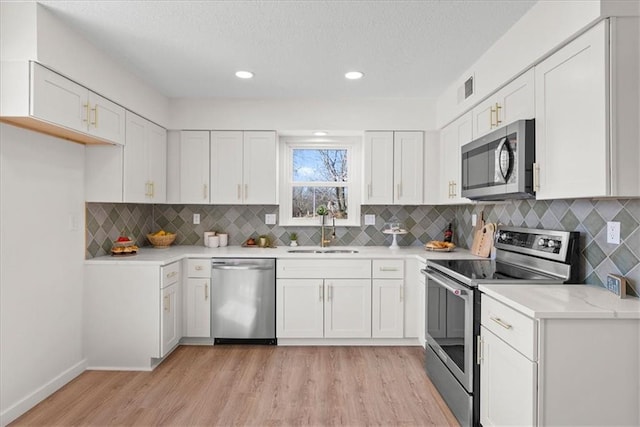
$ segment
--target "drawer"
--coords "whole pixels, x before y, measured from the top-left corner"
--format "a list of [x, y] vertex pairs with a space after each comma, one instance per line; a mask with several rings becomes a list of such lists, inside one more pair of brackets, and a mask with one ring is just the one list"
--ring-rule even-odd
[[373, 278], [380, 279], [402, 279], [404, 276], [404, 260], [372, 260], [372, 272]]
[[180, 262], [175, 262], [161, 268], [161, 288], [164, 288], [170, 285], [179, 281], [180, 277]]
[[347, 260], [343, 259], [337, 260], [312, 260], [308, 259], [300, 260], [293, 260], [286, 259], [277, 261], [277, 278], [317, 278], [321, 279], [340, 278], [360, 278], [367, 279], [371, 278], [371, 260], [361, 260], [363, 259]]
[[486, 328], [502, 339], [508, 344], [534, 362], [537, 360], [537, 329], [535, 320], [494, 299], [483, 294], [481, 302], [481, 324]]
[[209, 278], [211, 275], [211, 259], [207, 258], [208, 259], [187, 259], [187, 273], [188, 277], [203, 278]]

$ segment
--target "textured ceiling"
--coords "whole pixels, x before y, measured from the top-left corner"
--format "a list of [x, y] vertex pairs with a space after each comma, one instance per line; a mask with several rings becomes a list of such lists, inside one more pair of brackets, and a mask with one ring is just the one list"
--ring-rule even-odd
[[[120, 63], [169, 97], [242, 97], [247, 98], [282, 97], [436, 97], [469, 67], [536, 2], [527, 0], [403, 1], [146, 1], [42, 1], [54, 14]], [[349, 70], [362, 70], [366, 75], [361, 81], [346, 81], [343, 76]], [[236, 79], [234, 72], [240, 69], [255, 72], [255, 78], [248, 81]]]

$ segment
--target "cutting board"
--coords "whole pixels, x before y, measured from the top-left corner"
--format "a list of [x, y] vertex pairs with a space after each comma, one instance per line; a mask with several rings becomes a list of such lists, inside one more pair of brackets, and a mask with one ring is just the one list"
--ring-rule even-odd
[[482, 257], [489, 257], [492, 249], [495, 231], [495, 225], [492, 223], [488, 223], [483, 226], [475, 233], [471, 251], [472, 254]]

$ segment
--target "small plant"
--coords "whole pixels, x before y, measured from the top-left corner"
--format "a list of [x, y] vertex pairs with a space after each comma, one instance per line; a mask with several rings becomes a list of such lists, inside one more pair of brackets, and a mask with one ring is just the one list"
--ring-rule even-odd
[[318, 207], [316, 211], [317, 215], [324, 216], [328, 214], [328, 212], [327, 208], [323, 205], [322, 205]]
[[297, 239], [298, 237], [296, 232], [292, 232], [289, 234], [290, 238], [290, 246], [297, 246]]

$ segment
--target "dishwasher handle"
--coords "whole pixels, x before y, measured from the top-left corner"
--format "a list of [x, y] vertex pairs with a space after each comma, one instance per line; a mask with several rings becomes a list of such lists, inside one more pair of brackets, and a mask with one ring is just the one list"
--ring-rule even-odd
[[273, 268], [272, 266], [268, 266], [256, 264], [220, 264], [212, 263], [212, 269], [227, 270], [272, 270]]

